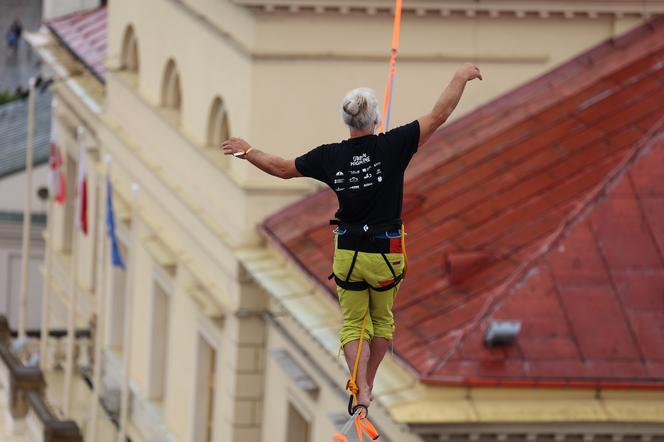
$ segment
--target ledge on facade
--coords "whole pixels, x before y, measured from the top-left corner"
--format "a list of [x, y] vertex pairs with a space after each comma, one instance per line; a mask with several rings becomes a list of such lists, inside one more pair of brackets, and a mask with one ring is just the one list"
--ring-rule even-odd
[[[28, 405], [26, 395], [29, 391], [43, 392], [45, 385], [45, 381], [40, 369], [36, 367], [26, 367], [21, 362], [10, 350], [7, 345], [4, 343], [0, 345], [0, 358], [6, 370], [3, 374], [5, 378], [0, 380], [8, 390], [8, 403], [12, 418], [17, 419], [24, 419], [28, 411]], [[3, 335], [7, 332], [3, 331]]]
[[30, 414], [36, 418], [38, 425], [43, 432], [43, 442], [76, 442], [83, 441], [78, 425], [72, 420], [62, 421], [57, 418], [48, 405], [42, 395], [30, 390], [27, 394], [27, 399], [30, 410]]
[[637, 441], [660, 441], [664, 439], [661, 426], [654, 424], [644, 424], [636, 426], [627, 426], [623, 424], [614, 422], [604, 422], [596, 424], [569, 424], [563, 425], [551, 424], [522, 424], [516, 425], [509, 423], [502, 424], [462, 425], [417, 425], [411, 426], [411, 430], [421, 436], [424, 442], [453, 442], [476, 441], [480, 442], [489, 441], [510, 441], [514, 440], [529, 441], [555, 440], [560, 442], [575, 441], [611, 440], [616, 441], [630, 440]]

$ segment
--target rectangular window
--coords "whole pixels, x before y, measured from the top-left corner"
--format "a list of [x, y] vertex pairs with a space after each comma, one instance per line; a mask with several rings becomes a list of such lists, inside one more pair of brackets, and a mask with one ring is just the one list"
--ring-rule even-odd
[[287, 434], [286, 441], [291, 442], [310, 442], [310, 426], [308, 421], [303, 416], [296, 407], [295, 407], [289, 402], [288, 406], [287, 423]]
[[217, 352], [203, 336], [199, 333], [198, 340], [197, 371], [196, 376], [196, 403], [195, 426], [195, 433], [194, 440], [197, 442], [212, 442], [214, 433], [215, 392], [215, 381]]
[[149, 395], [150, 399], [159, 401], [164, 399], [166, 386], [168, 347], [169, 342], [168, 335], [170, 316], [170, 296], [160, 282], [156, 281], [153, 282], [152, 305], [152, 312], [150, 372], [150, 387]]

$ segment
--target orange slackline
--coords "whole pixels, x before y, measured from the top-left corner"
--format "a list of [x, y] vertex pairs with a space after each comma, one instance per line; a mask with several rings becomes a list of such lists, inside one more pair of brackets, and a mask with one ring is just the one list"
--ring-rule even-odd
[[346, 423], [341, 430], [332, 436], [332, 440], [335, 442], [349, 442], [348, 437], [354, 428], [357, 435], [357, 439], [359, 442], [363, 442], [363, 437], [365, 433], [370, 439], [375, 440], [379, 438], [380, 436], [377, 430], [369, 420], [364, 409], [359, 409]]
[[391, 102], [394, 80], [396, 69], [396, 60], [398, 51], [400, 30], [402, 6], [402, 0], [396, 0], [394, 21], [393, 28], [392, 47], [389, 70], [385, 93], [383, 112], [384, 117], [380, 128], [380, 132], [384, 132], [389, 129], [390, 116], [391, 112]]

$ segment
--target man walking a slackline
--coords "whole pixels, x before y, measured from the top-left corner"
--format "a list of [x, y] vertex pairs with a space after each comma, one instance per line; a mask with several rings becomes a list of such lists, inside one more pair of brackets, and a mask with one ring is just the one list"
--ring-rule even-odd
[[[232, 137], [222, 144], [224, 153], [248, 161], [263, 171], [279, 178], [310, 177], [327, 184], [337, 195], [340, 207], [336, 213], [335, 248], [333, 270], [343, 317], [339, 338], [351, 373], [355, 365], [357, 376], [355, 392], [358, 405], [369, 406], [375, 375], [392, 338], [395, 326], [392, 312], [393, 302], [405, 269], [401, 217], [405, 169], [418, 148], [428, 140], [435, 130], [445, 122], [458, 104], [467, 82], [482, 78], [479, 68], [467, 62], [460, 67], [436, 102], [431, 112], [410, 123], [377, 135], [373, 134], [381, 120], [377, 99], [372, 90], [365, 88], [354, 89], [344, 97], [341, 112], [343, 120], [350, 131], [350, 138], [338, 143], [322, 145], [295, 159], [287, 160], [251, 147], [244, 139]], [[361, 335], [367, 341], [356, 362]]]

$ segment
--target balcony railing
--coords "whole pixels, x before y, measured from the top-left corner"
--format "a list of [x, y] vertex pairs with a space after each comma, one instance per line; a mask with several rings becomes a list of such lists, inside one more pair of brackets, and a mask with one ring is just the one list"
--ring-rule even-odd
[[7, 408], [5, 427], [13, 435], [24, 435], [29, 442], [75, 442], [84, 440], [75, 421], [62, 421], [58, 419], [49, 406], [44, 395], [46, 384], [42, 371], [36, 366], [26, 366], [21, 361], [11, 350], [11, 333], [5, 316], [0, 316], [0, 405]]

